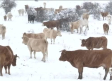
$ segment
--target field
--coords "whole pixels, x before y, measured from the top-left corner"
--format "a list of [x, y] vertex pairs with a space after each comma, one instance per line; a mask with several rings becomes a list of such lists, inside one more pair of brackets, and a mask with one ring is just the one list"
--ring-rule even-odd
[[[5, 45], [3, 46], [10, 45], [13, 50], [14, 54], [17, 54], [20, 58], [17, 59], [17, 66], [15, 67], [11, 66], [11, 75], [5, 74], [5, 70], [3, 68], [3, 77], [0, 76], [0, 80], [3, 81], [8, 81], [6, 80], [13, 81], [11, 80], [22, 81], [20, 80], [25, 81], [80, 81], [77, 79], [78, 77], [78, 70], [70, 65], [68, 62], [65, 62], [59, 61], [59, 58], [61, 54], [59, 51], [63, 49], [69, 50], [86, 49], [85, 47], [81, 47], [81, 43], [80, 39], [85, 39], [91, 36], [96, 37], [102, 36], [106, 36], [108, 40], [108, 48], [112, 49], [112, 25], [108, 25], [110, 26], [109, 34], [108, 35], [104, 35], [103, 28], [103, 23], [107, 23], [107, 21], [105, 19], [103, 22], [102, 17], [100, 21], [93, 19], [92, 15], [90, 15], [89, 22], [89, 30], [88, 30], [86, 35], [82, 34], [79, 34], [75, 32], [72, 35], [70, 32], [62, 31], [62, 37], [58, 37], [56, 38], [56, 42], [55, 44], [51, 44], [50, 41], [50, 39], [48, 39], [49, 44], [48, 47], [48, 61], [44, 63], [44, 62], [41, 61], [42, 55], [42, 53], [41, 52], [37, 52], [36, 55], [37, 58], [36, 59], [32, 58], [32, 59], [29, 58], [30, 56], [27, 46], [22, 43], [22, 36], [24, 32], [31, 32], [38, 33], [42, 32], [45, 27], [40, 23], [35, 21], [34, 24], [28, 23], [27, 20], [27, 14], [26, 14], [23, 16], [19, 16], [18, 12], [16, 11], [20, 8], [24, 8], [24, 4], [29, 4], [34, 7], [43, 5], [43, 2], [35, 2], [31, 1], [27, 2], [18, 1], [17, 3], [17, 7], [12, 10], [13, 16], [12, 21], [4, 21], [3, 18], [4, 14], [4, 10], [0, 8], [0, 24], [4, 24], [6, 26], [7, 30], [6, 35], [6, 37], [3, 41], [1, 35], [0, 36], [0, 45]], [[83, 78], [81, 81], [103, 81], [104, 74], [104, 70], [102, 67], [96, 68], [89, 68], [85, 67], [83, 73]], [[63, 3], [60, 3], [64, 5], [64, 7], [70, 7], [70, 6], [65, 5], [68, 3], [67, 2]], [[109, 81], [110, 75], [108, 73], [107, 79], [104, 81]], [[60, 5], [57, 1], [57, 3], [59, 5], [53, 6], [56, 8]], [[75, 3], [74, 6], [72, 1], [71, 7], [73, 7], [74, 7]], [[52, 4], [49, 0], [48, 3], [48, 4]], [[81, 2], [76, 3], [79, 4], [77, 3], [81, 4]], [[102, 1], [101, 4], [104, 4]], [[47, 7], [51, 7], [50, 5]]]

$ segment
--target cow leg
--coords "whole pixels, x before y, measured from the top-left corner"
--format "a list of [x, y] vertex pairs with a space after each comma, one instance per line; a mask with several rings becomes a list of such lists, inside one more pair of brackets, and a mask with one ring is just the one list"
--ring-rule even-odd
[[2, 71], [3, 66], [1, 64], [0, 66], [0, 76], [3, 76]]
[[82, 27], [80, 27], [80, 35], [82, 31]]
[[55, 39], [53, 39], [53, 44], [55, 44]]
[[109, 69], [110, 68], [105, 68], [105, 75], [103, 79], [105, 80], [107, 76]]
[[48, 50], [46, 50], [46, 59], [48, 59]]
[[77, 28], [77, 32], [78, 34], [78, 30]]
[[52, 43], [52, 37], [51, 39], [51, 45]]
[[36, 60], [36, 55], [35, 57], [36, 51], [34, 51], [34, 57]]
[[42, 51], [43, 57], [41, 61], [45, 62], [46, 61], [45, 58], [46, 54], [43, 52]]
[[2, 41], [5, 37], [5, 34], [3, 32], [2, 37]]
[[32, 58], [32, 50], [30, 50], [30, 58]]
[[10, 76], [10, 65], [8, 65], [8, 73]]
[[78, 79], [82, 79], [82, 77], [83, 67], [79, 67], [78, 69], [79, 75]]
[[7, 73], [7, 66], [4, 66], [5, 70], [6, 75]]

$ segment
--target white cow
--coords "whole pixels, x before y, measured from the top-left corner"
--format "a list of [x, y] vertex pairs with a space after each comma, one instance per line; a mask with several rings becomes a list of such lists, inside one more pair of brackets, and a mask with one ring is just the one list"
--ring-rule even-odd
[[107, 18], [108, 23], [110, 26], [112, 18], [111, 15], [108, 15]]
[[9, 12], [7, 14], [8, 20], [12, 20], [13, 15], [11, 14], [13, 13]]
[[57, 36], [62, 36], [60, 31], [58, 30], [51, 29], [47, 28], [44, 28], [43, 32], [45, 35], [45, 37], [46, 41], [48, 37], [49, 38], [51, 39], [51, 43], [52, 45], [52, 40], [53, 38], [53, 43], [55, 43], [55, 40]]
[[74, 22], [70, 22], [70, 29], [72, 34], [73, 34], [73, 30], [76, 29], [77, 29], [77, 34], [78, 32], [79, 27], [80, 29], [80, 35], [82, 33], [82, 29], [85, 25], [85, 29], [84, 33], [85, 35], [87, 27], [89, 30], [88, 24], [88, 20], [86, 19], [82, 19]]
[[22, 15], [23, 16], [25, 11], [23, 10], [25, 9], [19, 9], [18, 11], [19, 15]]

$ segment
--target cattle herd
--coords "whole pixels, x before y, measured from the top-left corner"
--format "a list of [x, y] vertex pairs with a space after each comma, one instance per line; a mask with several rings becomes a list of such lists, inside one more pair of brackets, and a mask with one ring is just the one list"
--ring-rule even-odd
[[[90, 37], [86, 39], [81, 39], [81, 45], [79, 46], [85, 47], [88, 49], [86, 50], [82, 50], [68, 51], [64, 49], [65, 50], [60, 51], [61, 53], [61, 55], [59, 59], [61, 61], [66, 61], [70, 62], [70, 64], [74, 67], [78, 69], [78, 73], [79, 73], [78, 79], [82, 79], [83, 77], [82, 75], [83, 71], [83, 67], [97, 68], [101, 66], [104, 67], [105, 71], [105, 74], [103, 79], [105, 80], [109, 71], [110, 66], [111, 68], [112, 62], [112, 50], [107, 48], [108, 39], [104, 36], [100, 36], [102, 37]], [[49, 37], [51, 40], [51, 44], [55, 44], [55, 40], [57, 36], [62, 36], [61, 33], [60, 29], [59, 31], [60, 25], [60, 20], [52, 20], [54, 21], [43, 22], [43, 26], [45, 26], [47, 27], [43, 29], [43, 32], [39, 33], [28, 33], [24, 32], [22, 38], [23, 42], [22, 43], [27, 46], [30, 53], [30, 58], [32, 58], [32, 52], [34, 52], [34, 57], [36, 60], [36, 55], [35, 57], [36, 52], [42, 52], [43, 55], [42, 60], [43, 62], [47, 62], [46, 61], [48, 57], [48, 46], [49, 44], [47, 40]], [[10, 74], [10, 68], [11, 64], [14, 66], [16, 66], [16, 58], [19, 56], [13, 54], [13, 50], [9, 47], [11, 46], [1, 46], [0, 44], [0, 75], [3, 76], [2, 71], [3, 66], [5, 69], [6, 74], [7, 72], [7, 67], [8, 69], [8, 74]], [[70, 29], [72, 34], [75, 28], [76, 29], [78, 34], [78, 29], [80, 29], [80, 33], [82, 33], [82, 29], [84, 26], [86, 27], [84, 33], [85, 33], [87, 29], [89, 30], [88, 22], [89, 18], [89, 14], [87, 13], [83, 13], [82, 18], [82, 19], [77, 20], [79, 21], [70, 22]], [[107, 23], [105, 23], [103, 25], [104, 34], [108, 34], [109, 28], [109, 24], [111, 24], [111, 16], [106, 12], [101, 12], [101, 14], [103, 18], [107, 16], [108, 21], [108, 25]], [[0, 24], [0, 34], [2, 34], [2, 39], [5, 39], [6, 28], [4, 25]], [[27, 5], [25, 5], [25, 10], [23, 9], [19, 9], [18, 11], [19, 15], [24, 15], [24, 12], [27, 12], [27, 9], [30, 7]], [[6, 21], [8, 17], [8, 20], [11, 20], [13, 16], [11, 12], [8, 12], [4, 17], [5, 22]], [[31, 22], [31, 20], [34, 24], [34, 15], [29, 15], [28, 13], [28, 22]], [[55, 12], [58, 13], [63, 9], [61, 5]], [[95, 48], [104, 48], [101, 50], [92, 50]], [[46, 3], [44, 3], [44, 8], [45, 10]], [[57, 30], [54, 29], [54, 27], [57, 27]], [[52, 41], [53, 38], [53, 43]], [[36, 7], [35, 9], [37, 9]]]

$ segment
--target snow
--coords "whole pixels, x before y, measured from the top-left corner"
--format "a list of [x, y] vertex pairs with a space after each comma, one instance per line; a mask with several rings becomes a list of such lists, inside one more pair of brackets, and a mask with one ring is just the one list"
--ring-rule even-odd
[[[27, 22], [27, 14], [26, 14], [23, 16], [19, 16], [18, 12], [16, 11], [20, 8], [24, 8], [24, 4], [28, 4], [34, 7], [41, 6], [43, 6], [43, 3], [44, 1], [37, 2], [33, 1], [17, 1], [17, 7], [12, 10], [13, 14], [13, 16], [12, 21], [4, 21], [3, 19], [3, 15], [5, 15], [4, 11], [0, 7], [0, 24], [4, 24], [6, 27], [7, 28], [6, 37], [3, 41], [0, 34], [0, 45], [5, 45], [3, 46], [10, 45], [13, 50], [14, 54], [17, 54], [20, 58], [17, 59], [17, 66], [15, 67], [11, 66], [11, 75], [5, 74], [5, 70], [3, 68], [3, 74], [2, 78], [0, 75], [0, 81], [5, 81], [9, 80], [10, 81], [14, 80], [18, 81], [22, 80], [23, 81], [79, 81], [78, 76], [78, 71], [76, 68], [72, 67], [70, 63], [66, 61], [66, 62], [59, 61], [60, 54], [60, 50], [64, 49], [69, 50], [86, 49], [85, 47], [81, 47], [81, 43], [80, 39], [87, 38], [91, 36], [97, 37], [100, 36], [106, 36], [108, 40], [108, 48], [112, 49], [112, 37], [111, 39], [112, 33], [112, 25], [110, 25], [110, 30], [108, 35], [104, 35], [103, 29], [102, 27], [104, 22], [108, 23], [107, 22], [105, 19], [103, 22], [102, 17], [100, 21], [93, 19], [92, 15], [91, 17], [90, 15], [89, 22], [89, 30], [86, 35], [82, 34], [78, 34], [74, 32], [74, 34], [72, 34], [69, 32], [60, 32], [62, 33], [62, 37], [57, 37], [55, 43], [56, 44], [51, 44], [50, 41], [50, 39], [48, 39], [49, 44], [48, 47], [48, 59], [45, 63], [41, 61], [42, 57], [42, 53], [41, 52], [37, 52], [36, 55], [36, 59], [32, 58], [32, 59], [29, 58], [30, 56], [27, 46], [22, 43], [22, 34], [25, 32], [32, 32], [39, 33], [43, 31], [44, 26], [42, 26], [42, 23], [36, 22], [33, 24]], [[80, 81], [103, 81], [104, 74], [104, 70], [103, 67], [95, 68], [90, 68], [84, 67], [83, 74], [83, 79]], [[72, 4], [71, 5], [67, 5], [68, 2], [59, 3], [57, 2], [58, 3], [54, 5], [53, 4], [54, 8], [58, 8], [62, 3], [64, 6], [65, 7], [75, 7], [76, 4], [73, 4], [73, 2], [71, 2]], [[49, 1], [46, 1], [48, 5], [48, 7], [51, 7], [53, 3]], [[110, 77], [108, 73], [107, 78], [105, 81], [109, 81]], [[77, 3], [82, 4], [81, 2], [76, 3], [79, 4]], [[102, 3], [107, 3], [103, 1], [103, 2]]]

